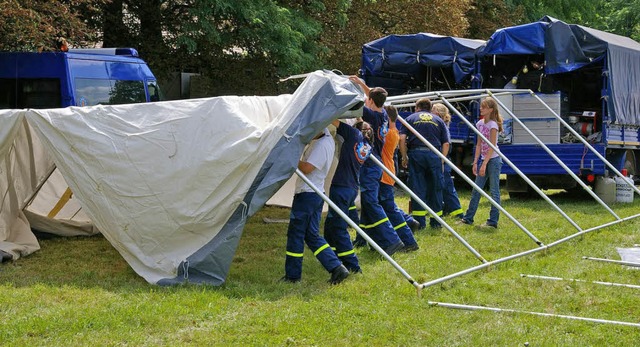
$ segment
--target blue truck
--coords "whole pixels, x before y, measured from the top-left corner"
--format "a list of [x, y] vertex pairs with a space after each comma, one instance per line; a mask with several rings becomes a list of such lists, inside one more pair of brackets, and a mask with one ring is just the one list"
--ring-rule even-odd
[[[472, 51], [472, 67], [466, 70], [465, 78], [469, 82], [462, 87], [470, 90], [515, 88], [532, 90], [601, 155], [619, 170], [625, 169], [630, 175], [640, 175], [640, 44], [628, 38], [577, 25], [568, 24], [550, 17], [545, 17], [537, 22], [499, 29], [486, 42]], [[532, 105], [529, 96], [515, 95], [504, 103], [571, 171], [587, 184], [592, 185], [601, 177], [612, 174], [603, 161], [594, 154], [543, 107]], [[540, 188], [570, 190], [580, 186], [521, 126], [508, 121], [510, 134], [500, 145], [500, 151]], [[415, 67], [415, 59], [378, 64], [379, 68], [373, 69], [367, 68], [365, 48], [363, 48], [363, 75], [374, 85], [394, 87], [391, 83], [374, 83], [382, 80], [366, 76], [392, 75], [383, 71], [390, 69], [398, 76], [403, 72], [411, 75], [413, 80], [428, 81], [433, 77]], [[452, 140], [463, 160], [455, 163], [464, 166], [470, 164], [475, 134], [452, 127]], [[512, 168], [505, 164], [502, 171], [507, 177], [507, 190], [512, 197], [528, 196], [535, 193]], [[437, 56], [457, 56], [458, 51], [444, 48]], [[430, 44], [414, 43], [413, 57]], [[392, 56], [393, 47], [387, 46], [382, 49], [387, 60]], [[478, 114], [471, 108], [468, 117], [473, 124]], [[457, 89], [452, 82], [446, 89]], [[429, 91], [416, 88], [410, 92]], [[394, 44], [399, 47], [397, 37]]]
[[139, 58], [136, 50], [131, 48], [79, 49], [66, 52], [0, 52], [0, 109], [45, 108], [56, 108], [72, 106], [88, 106], [102, 104], [119, 104], [157, 101], [161, 99], [160, 89], [155, 77], [145, 62]]

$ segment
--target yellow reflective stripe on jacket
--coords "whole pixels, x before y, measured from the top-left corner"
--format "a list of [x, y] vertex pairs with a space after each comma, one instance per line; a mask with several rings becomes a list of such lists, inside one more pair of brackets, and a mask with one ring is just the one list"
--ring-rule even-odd
[[303, 253], [295, 253], [287, 251], [286, 254], [287, 255], [293, 257], [303, 257]]
[[360, 224], [361, 229], [362, 228], [372, 228], [377, 226], [389, 220], [388, 217], [383, 219], [382, 219], [374, 223], [369, 225], [366, 225]]
[[353, 254], [356, 252], [353, 249], [345, 252], [339, 253], [336, 255], [339, 257], [347, 256], [348, 255]]
[[329, 248], [329, 244], [324, 244], [324, 245], [320, 247], [314, 252], [314, 256], [316, 256], [325, 249], [328, 248]]
[[400, 224], [399, 225], [394, 227], [394, 230], [397, 230], [407, 225], [407, 224], [408, 223], [404, 222]]
[[350, 207], [349, 206], [349, 210], [356, 210], [357, 208], [355, 205]]
[[442, 210], [437, 212], [436, 213], [437, 216], [442, 216], [443, 215], [443, 211]]
[[413, 216], [423, 217], [427, 215], [427, 211], [425, 210], [413, 210], [412, 213]]

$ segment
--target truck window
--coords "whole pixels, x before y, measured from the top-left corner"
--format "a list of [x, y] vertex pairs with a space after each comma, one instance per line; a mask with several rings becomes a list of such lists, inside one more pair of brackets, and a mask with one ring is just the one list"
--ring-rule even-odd
[[61, 107], [61, 92], [59, 79], [48, 79], [44, 78], [38, 79], [12, 79], [2, 78], [0, 81], [0, 109], [15, 109], [32, 108], [36, 109], [51, 108], [56, 108]]
[[100, 104], [105, 105], [111, 105], [133, 103], [140, 103], [146, 101], [146, 95], [143, 81], [135, 81], [115, 80], [99, 79], [75, 78], [75, 85], [76, 104], [79, 106], [91, 106]]

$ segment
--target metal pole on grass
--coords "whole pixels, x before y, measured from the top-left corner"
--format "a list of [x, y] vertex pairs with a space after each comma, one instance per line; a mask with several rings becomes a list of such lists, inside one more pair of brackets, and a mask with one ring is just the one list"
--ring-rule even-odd
[[625, 287], [629, 288], [640, 289], [640, 285], [624, 284], [611, 282], [593, 281], [589, 281], [577, 279], [568, 279], [557, 277], [544, 276], [538, 275], [534, 275], [522, 274], [519, 276], [526, 278], [530, 278], [547, 280], [564, 281], [580, 282], [598, 284], [610, 286], [614, 286]]
[[[611, 214], [617, 219], [621, 218], [585, 184], [576, 174], [572, 172], [570, 168], [565, 165], [551, 149], [530, 130], [519, 118], [515, 116], [513, 112], [506, 107], [497, 97], [493, 99], [511, 116], [513, 120], [517, 122], [537, 143], [543, 149], [555, 160], [557, 164], [561, 166], [578, 184], [600, 204]], [[531, 94], [535, 96], [534, 92], [530, 91]], [[493, 93], [489, 92], [490, 96]], [[542, 103], [544, 106], [545, 104], [543, 101]], [[557, 116], [555, 112], [551, 111]]]
[[601, 258], [598, 258], [583, 256], [583, 259], [597, 261], [602, 262], [613, 263], [621, 265], [625, 265], [629, 266], [640, 267], [640, 263], [623, 261], [614, 260]]
[[379, 253], [388, 261], [392, 264], [393, 267], [397, 270], [420, 292], [421, 288], [419, 284], [392, 258], [379, 246], [354, 222], [334, 203], [319, 189], [298, 169], [294, 172], [308, 185], [342, 218]]
[[511, 309], [507, 309], [483, 306], [466, 305], [460, 304], [437, 302], [428, 301], [428, 304], [432, 306], [475, 311], [480, 311], [482, 310], [496, 312], [521, 313], [541, 316], [550, 317], [562, 318], [574, 320], [586, 321], [596, 323], [620, 325], [636, 327], [640, 328], [640, 324], [638, 323], [600, 319], [591, 318], [575, 316], [554, 314], [539, 312], [526, 311]]
[[472, 253], [482, 262], [485, 263], [488, 261], [483, 257], [457, 233], [439, 216], [436, 215], [434, 211], [419, 198], [381, 162], [376, 158], [372, 154], [369, 158], [369, 160], [372, 160], [379, 166], [399, 185], [408, 193], [424, 208], [441, 224]]
[[436, 148], [429, 142], [401, 117], [397, 117], [398, 120], [432, 151], [438, 155], [448, 165], [475, 189], [483, 196], [488, 199], [489, 202], [506, 216], [521, 229], [538, 245], [542, 245], [544, 244], [532, 234], [509, 213], [488, 194], [470, 179]]
[[[542, 103], [558, 120], [567, 130], [579, 140], [595, 155], [612, 171], [619, 177], [625, 178], [619, 170], [615, 167], [599, 153], [595, 149], [594, 147], [579, 134], [561, 117], [540, 99], [540, 97], [536, 95], [532, 91], [532, 95]], [[626, 184], [630, 186], [636, 193], [640, 194], [640, 190], [631, 182], [624, 180]]]
[[[582, 230], [578, 224], [576, 223], [543, 192], [512, 162], [503, 154], [498, 150], [497, 146], [495, 146], [483, 135], [476, 129], [475, 125], [470, 122], [456, 109], [445, 99], [442, 101], [459, 117], [463, 120], [464, 123], [491, 147], [495, 153], [499, 154], [506, 164], [510, 166], [518, 175], [546, 201], [571, 224], [578, 230]], [[492, 94], [493, 96], [497, 96], [497, 94]]]

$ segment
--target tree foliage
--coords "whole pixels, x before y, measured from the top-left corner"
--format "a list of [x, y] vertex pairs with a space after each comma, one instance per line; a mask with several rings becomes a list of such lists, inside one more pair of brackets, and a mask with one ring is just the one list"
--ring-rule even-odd
[[[353, 0], [351, 7], [346, 10], [347, 20], [344, 25], [337, 21], [327, 18], [323, 19], [324, 27], [321, 41], [328, 49], [323, 60], [327, 67], [337, 69], [347, 74], [355, 74], [360, 66], [360, 58], [363, 44], [391, 34], [411, 34], [421, 32], [429, 32], [443, 35], [462, 36], [469, 25], [465, 15], [465, 11], [469, 4], [469, 0], [451, 0], [447, 1], [425, 0], [406, 0], [402, 1], [386, 0]], [[327, 6], [332, 9], [329, 13], [336, 13], [336, 8]], [[327, 5], [333, 1], [326, 1]]]
[[89, 30], [85, 22], [85, 18], [95, 13], [104, 0], [45, 1], [39, 0], [0, 0], [0, 50], [56, 50], [56, 37], [64, 37], [80, 45], [94, 42], [98, 39], [96, 31]]
[[522, 22], [524, 18], [524, 12], [522, 7], [509, 4], [502, 0], [474, 0], [465, 15], [469, 20], [469, 26], [466, 33], [466, 37], [477, 39], [488, 39], [494, 33], [496, 29], [513, 25]]
[[604, 11], [609, 14], [606, 23], [606, 28], [610, 31], [621, 35], [630, 37], [637, 41], [640, 41], [640, 0], [611, 0], [605, 2]]
[[0, 50], [52, 50], [57, 37], [66, 37], [73, 47], [95, 46], [103, 43], [105, 47], [135, 47], [158, 76], [167, 76], [173, 72], [200, 72], [209, 78], [209, 90], [216, 94], [266, 93], [276, 91], [282, 86], [276, 82], [280, 77], [307, 72], [320, 68], [337, 69], [347, 74], [355, 74], [360, 66], [361, 48], [363, 44], [390, 34], [410, 34], [421, 32], [486, 39], [498, 28], [538, 20], [545, 14], [572, 23], [580, 24], [640, 39], [640, 0], [444, 0], [136, 0], [0, 0]]

